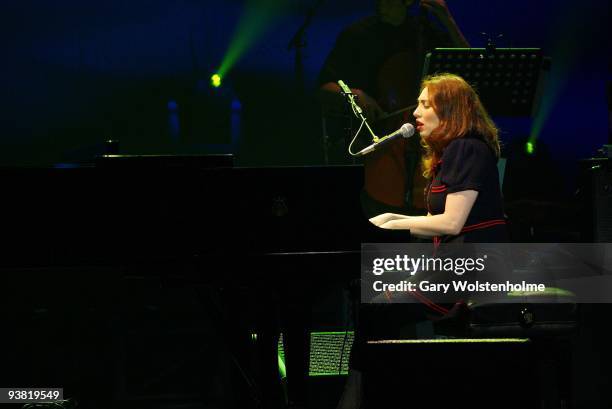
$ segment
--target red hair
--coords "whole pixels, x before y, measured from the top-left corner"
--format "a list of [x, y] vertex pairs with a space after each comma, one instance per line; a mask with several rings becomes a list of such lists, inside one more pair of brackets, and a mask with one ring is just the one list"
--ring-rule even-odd
[[500, 146], [498, 138], [498, 130], [483, 106], [475, 90], [462, 78], [453, 74], [440, 74], [433, 76], [426, 77], [421, 84], [421, 91], [427, 87], [429, 98], [429, 102], [440, 120], [440, 124], [429, 136], [422, 138], [421, 142], [426, 151], [422, 161], [424, 176], [431, 177], [435, 166], [441, 157], [444, 149], [452, 140], [463, 137], [470, 133], [478, 134], [488, 144], [498, 158], [500, 153]]

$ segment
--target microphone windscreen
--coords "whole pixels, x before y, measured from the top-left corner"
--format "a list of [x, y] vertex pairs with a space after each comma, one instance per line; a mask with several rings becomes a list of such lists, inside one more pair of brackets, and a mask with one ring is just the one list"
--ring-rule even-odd
[[400, 129], [400, 133], [401, 132], [403, 138], [408, 138], [412, 136], [415, 132], [415, 129], [413, 125], [409, 123], [404, 123]]

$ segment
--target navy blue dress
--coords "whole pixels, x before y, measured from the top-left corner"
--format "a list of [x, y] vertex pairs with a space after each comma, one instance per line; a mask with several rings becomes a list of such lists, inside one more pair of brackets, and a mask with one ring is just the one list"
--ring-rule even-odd
[[434, 244], [455, 242], [478, 243], [507, 242], [508, 238], [502, 204], [502, 199], [496, 155], [480, 135], [469, 134], [463, 137], [453, 140], [444, 150], [440, 161], [436, 164], [433, 176], [425, 192], [425, 201], [430, 214], [435, 215], [444, 213], [446, 198], [448, 194], [467, 190], [475, 190], [479, 193], [464, 226], [459, 235], [447, 235], [439, 237], [434, 237]]

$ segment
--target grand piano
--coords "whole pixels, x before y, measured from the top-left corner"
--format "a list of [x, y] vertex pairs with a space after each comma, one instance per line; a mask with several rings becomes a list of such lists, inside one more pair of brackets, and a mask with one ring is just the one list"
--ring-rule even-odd
[[5, 237], [11, 237], [4, 249], [0, 263], [4, 265], [56, 265], [166, 259], [197, 256], [231, 256], [233, 263], [248, 256], [319, 253], [355, 254], [367, 235], [375, 239], [378, 229], [373, 229], [361, 212], [359, 196], [363, 181], [361, 166], [257, 168], [235, 168], [227, 165], [226, 160], [211, 161], [209, 157], [121, 156], [105, 156], [93, 165], [55, 168], [0, 168], [4, 189], [4, 199], [0, 204], [4, 220]]
[[[17, 348], [25, 349], [24, 338], [32, 337], [31, 307], [43, 312], [50, 304], [66, 314], [73, 314], [75, 309], [97, 309], [113, 311], [113, 321], [123, 315], [121, 303], [131, 296], [128, 290], [118, 290], [126, 276], [158, 276], [163, 282], [206, 283], [219, 289], [224, 299], [215, 325], [224, 335], [230, 351], [241, 348], [236, 326], [227, 324], [244, 310], [253, 307], [253, 298], [243, 302], [241, 292], [260, 292], [262, 300], [254, 302], [296, 316], [287, 332], [307, 335], [309, 292], [316, 287], [346, 284], [360, 274], [360, 246], [361, 242], [409, 241], [409, 234], [402, 233], [392, 236], [370, 224], [362, 215], [359, 197], [363, 182], [362, 166], [255, 168], [233, 168], [231, 158], [222, 156], [133, 156], [109, 155], [98, 159], [95, 163], [47, 168], [0, 168], [4, 196], [0, 203], [5, 241], [1, 251], [0, 266], [4, 272], [6, 296], [3, 300], [10, 324], [16, 329], [13, 340]], [[304, 395], [303, 382], [309, 343], [294, 340], [300, 336], [293, 336], [293, 352], [287, 355], [287, 365], [293, 360], [293, 396]], [[49, 381], [42, 372], [37, 379], [28, 371], [14, 371], [11, 384], [31, 385], [36, 380]], [[259, 390], [251, 390], [251, 401], [266, 400], [275, 386], [260, 383]], [[275, 345], [263, 346], [260, 353], [273, 363], [268, 368], [268, 377], [276, 366]], [[111, 400], [120, 398], [127, 393], [119, 381], [106, 380], [114, 385]], [[87, 386], [77, 382], [75, 394], [88, 397]], [[219, 308], [219, 304], [204, 299], [205, 308]], [[266, 300], [274, 293], [284, 293], [283, 297]], [[263, 332], [278, 330], [272, 322]], [[240, 352], [230, 352], [240, 362]], [[41, 349], [42, 360], [49, 356]], [[239, 399], [234, 405], [247, 404]]]

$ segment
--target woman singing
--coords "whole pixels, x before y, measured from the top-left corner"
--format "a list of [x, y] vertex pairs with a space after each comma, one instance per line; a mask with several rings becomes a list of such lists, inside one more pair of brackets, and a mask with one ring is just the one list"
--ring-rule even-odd
[[[428, 216], [410, 216], [386, 212], [369, 220], [377, 226], [388, 229], [407, 229], [415, 236], [432, 237], [437, 250], [441, 242], [487, 243], [507, 241], [497, 164], [500, 151], [497, 129], [482, 105], [478, 96], [469, 84], [460, 77], [448, 73], [426, 78], [422, 84], [417, 108], [414, 112], [417, 126], [425, 152], [422, 163], [425, 177], [430, 180], [425, 192], [425, 202], [428, 212]], [[380, 338], [381, 333], [388, 335], [399, 322], [425, 319], [423, 310], [407, 304], [401, 309], [393, 309], [385, 310], [361, 308], [349, 364], [350, 370], [346, 388], [338, 408], [358, 408], [360, 404], [361, 374], [367, 338]], [[448, 310], [444, 307], [436, 305], [436, 311], [452, 319], [459, 308]], [[397, 301], [388, 299], [392, 304]]]
[[422, 162], [424, 174], [430, 181], [425, 192], [425, 200], [428, 216], [409, 216], [391, 213], [384, 213], [369, 220], [377, 226], [388, 229], [407, 229], [415, 236], [432, 237], [436, 246], [441, 242], [459, 242], [486, 243], [507, 241], [497, 164], [500, 152], [497, 129], [481, 103], [479, 97], [470, 85], [460, 77], [452, 74], [442, 74], [427, 78], [423, 81], [417, 107], [414, 113], [422, 144], [426, 151]]

